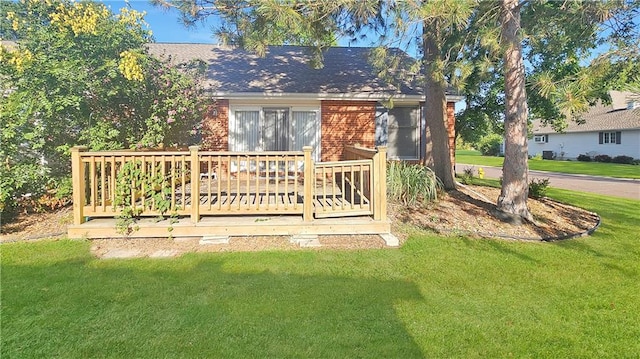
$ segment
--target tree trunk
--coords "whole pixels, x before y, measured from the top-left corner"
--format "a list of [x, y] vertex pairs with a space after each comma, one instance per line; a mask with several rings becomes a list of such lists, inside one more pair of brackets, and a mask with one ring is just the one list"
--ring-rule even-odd
[[440, 59], [440, 54], [439, 43], [437, 39], [437, 24], [430, 25], [425, 21], [423, 25], [424, 64], [425, 86], [425, 107], [426, 137], [425, 164], [432, 169], [437, 177], [441, 180], [445, 190], [454, 190], [456, 186], [450, 154], [448, 134], [445, 122], [447, 121], [447, 106], [444, 80], [442, 75], [435, 73], [431, 67], [434, 62]]
[[520, 223], [522, 219], [533, 220], [527, 206], [528, 188], [528, 166], [527, 125], [528, 111], [526, 99], [525, 77], [520, 36], [520, 9], [518, 5], [519, 0], [503, 0], [501, 4], [501, 37], [506, 49], [504, 54], [505, 88], [505, 157], [503, 165], [503, 173], [501, 193], [497, 203], [497, 208], [505, 217], [513, 222]]

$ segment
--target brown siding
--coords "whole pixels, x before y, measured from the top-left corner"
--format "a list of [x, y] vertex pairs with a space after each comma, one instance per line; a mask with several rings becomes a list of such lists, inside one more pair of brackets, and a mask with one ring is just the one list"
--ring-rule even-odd
[[451, 163], [455, 166], [455, 116], [455, 102], [447, 102], [447, 130], [449, 142], [450, 152]]
[[218, 100], [214, 104], [210, 106], [203, 122], [202, 149], [204, 150], [217, 151], [224, 151], [228, 150], [229, 122], [229, 101], [224, 99]]
[[357, 143], [363, 146], [373, 148], [375, 145], [375, 102], [363, 101], [322, 101], [321, 106], [321, 147], [322, 151], [321, 158], [322, 161], [331, 161], [340, 160], [342, 156], [343, 147], [346, 143], [352, 145]]

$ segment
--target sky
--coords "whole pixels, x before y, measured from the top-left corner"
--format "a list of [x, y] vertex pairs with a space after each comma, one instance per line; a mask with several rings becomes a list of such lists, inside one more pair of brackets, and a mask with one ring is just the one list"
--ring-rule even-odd
[[179, 14], [176, 10], [166, 10], [160, 7], [153, 6], [146, 0], [129, 0], [128, 2], [117, 0], [103, 0], [102, 2], [111, 8], [114, 13], [118, 13], [121, 8], [129, 6], [134, 9], [141, 12], [146, 12], [145, 20], [148, 24], [153, 33], [156, 42], [204, 43], [218, 43], [212, 36], [212, 30], [213, 22], [211, 21], [199, 25], [194, 28], [187, 28], [180, 23]]

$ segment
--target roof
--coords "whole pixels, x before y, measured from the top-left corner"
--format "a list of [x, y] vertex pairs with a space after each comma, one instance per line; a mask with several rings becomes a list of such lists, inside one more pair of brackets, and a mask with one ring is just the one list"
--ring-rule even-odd
[[[397, 88], [377, 76], [375, 70], [368, 60], [368, 56], [372, 48], [352, 47], [330, 47], [324, 53], [323, 69], [314, 69], [308, 64], [312, 57], [311, 48], [296, 46], [269, 46], [264, 57], [240, 48], [208, 44], [166, 43], [153, 43], [148, 45], [150, 54], [162, 57], [169, 57], [173, 63], [183, 63], [193, 60], [203, 60], [208, 66], [205, 87], [219, 96], [231, 94], [244, 94], [247, 98], [259, 95], [309, 94], [326, 98], [338, 95], [346, 95], [356, 98], [385, 98], [390, 96], [399, 97], [422, 97], [422, 89], [406, 81]], [[410, 59], [407, 54], [396, 49], [394, 51]]]
[[[568, 125], [563, 132], [565, 133], [578, 132], [592, 132], [622, 130], [640, 129], [640, 108], [628, 109], [627, 106], [628, 101], [638, 101], [636, 97], [632, 98], [629, 96], [639, 96], [628, 92], [611, 91], [612, 105], [606, 105], [599, 103], [591, 107], [589, 111], [580, 117], [585, 122], [580, 124], [573, 121], [568, 121]], [[534, 120], [532, 124], [532, 130], [533, 134], [549, 134], [556, 133], [551, 126], [545, 125], [539, 120]]]

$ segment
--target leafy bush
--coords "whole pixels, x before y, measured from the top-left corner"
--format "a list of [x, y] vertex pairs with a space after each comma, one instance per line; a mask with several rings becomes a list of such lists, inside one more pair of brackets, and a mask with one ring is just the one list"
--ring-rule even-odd
[[464, 184], [470, 184], [474, 175], [474, 171], [473, 167], [467, 167], [463, 169], [463, 172], [461, 176], [461, 182]]
[[500, 156], [500, 148], [503, 141], [503, 137], [497, 134], [490, 134], [480, 139], [480, 141], [476, 144], [477, 148], [483, 155], [492, 156]]
[[578, 161], [589, 162], [593, 161], [592, 160], [592, 158], [588, 155], [584, 154], [580, 154], [577, 158]]
[[0, 172], [0, 213], [5, 221], [14, 215], [19, 206], [20, 201], [25, 198], [31, 198], [36, 199], [46, 191], [47, 175], [40, 165], [33, 163], [20, 163], [3, 168]]
[[601, 162], [608, 163], [612, 161], [612, 158], [608, 155], [605, 154], [601, 155], [597, 155], [594, 157], [594, 161], [597, 162]]
[[548, 189], [550, 180], [547, 178], [543, 179], [538, 179], [540, 180], [533, 179], [529, 184], [529, 197], [534, 198], [542, 198], [546, 196], [546, 193]]
[[537, 154], [531, 157], [530, 159], [533, 160], [541, 161], [543, 158], [542, 154], [541, 153], [537, 153]]
[[[169, 58], [156, 58], [150, 55], [146, 46], [153, 39], [140, 13], [130, 10], [115, 15], [105, 4], [95, 2], [57, 1], [27, 1], [1, 2], [0, 19], [12, 18], [14, 24], [9, 36], [16, 39], [15, 49], [9, 51], [0, 45], [0, 124], [0, 162], [4, 166], [0, 172], [0, 211], [4, 219], [21, 204], [28, 210], [34, 210], [33, 205], [56, 207], [67, 201], [66, 189], [50, 180], [70, 176], [70, 148], [76, 145], [86, 145], [92, 150], [103, 150], [142, 147], [185, 145], [196, 141], [209, 99], [203, 93], [202, 81], [205, 68], [201, 62], [174, 66]], [[9, 28], [0, 25], [2, 32]], [[86, 20], [90, 13], [92, 21]]]
[[[128, 235], [139, 228], [136, 224], [138, 216], [147, 209], [155, 209], [160, 213], [159, 218], [164, 219], [166, 213], [170, 211], [172, 203], [170, 199], [171, 190], [170, 183], [164, 177], [163, 173], [159, 171], [154, 172], [150, 167], [150, 163], [144, 164], [140, 161], [125, 163], [117, 174], [116, 181], [115, 205], [121, 209], [120, 213], [116, 218], [116, 226], [119, 233]], [[143, 201], [143, 205], [132, 205], [139, 197], [147, 197], [148, 201]], [[178, 173], [174, 178], [178, 178], [182, 175]], [[172, 213], [170, 217], [175, 217], [176, 213]], [[168, 231], [172, 231], [171, 226]]]
[[387, 170], [387, 189], [390, 200], [400, 202], [406, 205], [414, 205], [421, 201], [433, 201], [437, 200], [438, 194], [442, 189], [442, 185], [439, 179], [435, 175], [432, 170], [425, 166], [411, 164], [401, 161], [394, 161], [389, 163]]
[[621, 164], [632, 164], [634, 163], [634, 159], [632, 157], [624, 155], [619, 155], [610, 160], [612, 161], [610, 162]]

